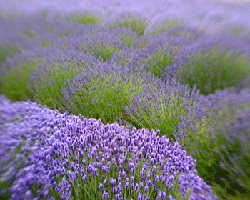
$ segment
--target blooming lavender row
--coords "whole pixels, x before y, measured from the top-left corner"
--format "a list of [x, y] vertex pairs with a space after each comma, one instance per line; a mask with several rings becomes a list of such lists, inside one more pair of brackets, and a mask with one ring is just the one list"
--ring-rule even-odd
[[[11, 103], [5, 100], [1, 107], [1, 113], [5, 113], [5, 122], [16, 120], [15, 116], [22, 116], [21, 120], [17, 126], [14, 121], [5, 131], [1, 132], [1, 152], [2, 164], [9, 160], [12, 154], [5, 153], [8, 151], [14, 150], [20, 146], [22, 137], [25, 141], [25, 145], [21, 150], [23, 154], [20, 158], [17, 155], [16, 160], [20, 162], [24, 160], [25, 167], [16, 174], [17, 180], [11, 189], [12, 195], [12, 199], [32, 199], [31, 185], [37, 183], [41, 187], [38, 191], [38, 198], [50, 198], [49, 191], [51, 187], [64, 199], [70, 198], [74, 194], [81, 198], [96, 198], [91, 195], [99, 195], [99, 198], [117, 198], [115, 199], [129, 198], [148, 199], [154, 197], [161, 199], [169, 198], [176, 196], [172, 189], [176, 187], [175, 179], [180, 185], [180, 191], [184, 197], [189, 188], [191, 192], [191, 199], [214, 199], [211, 193], [211, 189], [199, 178], [195, 169], [195, 161], [183, 151], [177, 143], [169, 143], [169, 139], [165, 137], [159, 138], [159, 131], [155, 132], [146, 130], [127, 129], [115, 123], [110, 125], [103, 125], [100, 120], [90, 119], [89, 120], [80, 116], [67, 115], [41, 107], [29, 102]], [[1, 176], [5, 181], [9, 180], [8, 173], [14, 174], [17, 166], [11, 161], [6, 169], [13, 170]], [[26, 152], [30, 152], [29, 156], [25, 158]], [[10, 145], [10, 149], [6, 147]]]

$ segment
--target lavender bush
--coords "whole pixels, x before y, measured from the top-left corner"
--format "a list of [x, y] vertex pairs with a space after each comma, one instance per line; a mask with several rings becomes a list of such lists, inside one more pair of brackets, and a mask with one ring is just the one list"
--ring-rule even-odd
[[[246, 49], [245, 52], [239, 51], [239, 46], [232, 46], [233, 41], [228, 37], [225, 36], [211, 40], [213, 37], [206, 36], [210, 39], [201, 38], [202, 42], [198, 42], [185, 52], [179, 54], [174, 62], [174, 65], [170, 68], [166, 66], [167, 75], [172, 74], [176, 74], [177, 80], [184, 84], [188, 84], [192, 89], [196, 85], [197, 89], [199, 89], [202, 94], [206, 95], [214, 93], [217, 90], [223, 90], [232, 87], [239, 87], [240, 83], [250, 76], [249, 66], [250, 62], [249, 59], [249, 55], [245, 54], [246, 50], [248, 53], [250, 49]], [[173, 69], [177, 71], [173, 72]], [[243, 42], [241, 40], [241, 45]]]
[[133, 60], [133, 66], [142, 65], [144, 66], [145, 70], [146, 71], [151, 72], [155, 76], [159, 78], [161, 78], [165, 73], [167, 67], [173, 65], [174, 60], [178, 55], [178, 54], [182, 52], [184, 48], [188, 46], [191, 42], [191, 41], [177, 36], [174, 38], [171, 36], [179, 31], [175, 30], [173, 30], [159, 35], [157, 38], [152, 38], [150, 42], [147, 46], [141, 53], [139, 57], [135, 60]]
[[94, 65], [98, 63], [96, 59], [90, 55], [81, 54], [76, 51], [65, 50], [64, 52], [60, 51], [56, 51], [53, 47], [50, 51], [51, 53], [49, 58], [47, 58], [44, 64], [40, 65], [39, 69], [35, 70], [30, 78], [32, 83], [32, 87], [30, 90], [33, 95], [33, 100], [37, 101], [43, 105], [47, 105], [50, 109], [59, 109], [60, 111], [64, 108], [65, 110], [65, 103], [63, 100], [62, 89], [66, 83], [72, 82], [76, 75], [85, 69], [93, 67]]

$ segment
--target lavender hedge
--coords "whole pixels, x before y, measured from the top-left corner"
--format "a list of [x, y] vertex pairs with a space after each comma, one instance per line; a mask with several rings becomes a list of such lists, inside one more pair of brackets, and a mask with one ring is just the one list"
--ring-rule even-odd
[[[16, 176], [16, 180], [11, 190], [12, 194], [11, 199], [30, 199], [35, 197], [31, 192], [35, 187], [35, 182], [39, 187], [36, 198], [52, 198], [49, 194], [51, 187], [53, 187], [55, 197], [65, 199], [74, 196], [80, 198], [114, 198], [118, 199], [125, 198], [134, 198], [143, 199], [154, 198], [163, 199], [172, 197], [179, 199], [188, 194], [193, 199], [201, 198], [202, 199], [212, 198], [210, 187], [205, 184], [197, 175], [195, 168], [195, 161], [183, 151], [177, 143], [169, 143], [169, 139], [165, 137], [159, 138], [159, 131], [155, 132], [146, 130], [128, 129], [115, 123], [111, 124], [103, 125], [100, 120], [90, 119], [89, 120], [79, 115], [79, 117], [71, 115], [61, 114], [57, 111], [53, 111], [30, 102], [11, 103], [5, 100], [1, 105], [1, 111], [4, 115], [5, 124], [10, 121], [15, 120], [21, 120], [19, 126], [15, 126], [17, 122], [12, 122], [7, 128], [4, 135], [1, 134], [1, 155], [5, 155], [1, 163], [9, 161], [13, 155], [11, 152], [21, 146], [21, 139], [27, 139], [25, 145], [21, 150], [25, 166]], [[8, 167], [1, 169], [6, 172], [3, 177], [5, 181], [10, 179], [7, 174], [15, 174], [14, 171], [19, 166], [10, 161]], [[6, 147], [12, 140], [12, 148], [8, 149]], [[17, 119], [17, 115], [23, 116]], [[9, 172], [11, 165], [12, 173]], [[17, 128], [21, 128], [22, 132]], [[28, 155], [28, 159], [24, 157]]]

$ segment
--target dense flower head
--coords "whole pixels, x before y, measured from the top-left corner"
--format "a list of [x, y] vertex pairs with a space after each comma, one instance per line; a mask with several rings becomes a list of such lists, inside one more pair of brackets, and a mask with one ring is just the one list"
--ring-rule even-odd
[[[60, 114], [56, 111], [51, 111], [47, 108], [43, 108], [31, 103], [16, 103], [4, 102], [4, 112], [12, 113], [16, 115], [21, 112], [25, 115], [21, 124], [25, 124], [26, 126], [19, 125], [23, 133], [22, 135], [27, 137], [25, 151], [31, 152], [26, 163], [24, 168], [18, 173], [17, 179], [11, 190], [12, 192], [12, 199], [21, 199], [31, 196], [30, 188], [35, 182], [42, 187], [38, 191], [38, 198], [49, 198], [49, 189], [52, 185], [56, 192], [60, 194], [62, 199], [66, 199], [78, 190], [78, 183], [89, 184], [96, 183], [101, 193], [97, 192], [99, 195], [119, 198], [125, 195], [126, 187], [125, 180], [130, 185], [130, 189], [135, 190], [134, 197], [139, 191], [142, 195], [145, 190], [158, 191], [159, 196], [166, 196], [164, 191], [170, 191], [178, 175], [182, 174], [187, 176], [188, 183], [185, 188], [193, 188], [193, 195], [203, 195], [208, 197], [212, 197], [205, 183], [198, 178], [195, 168], [195, 161], [182, 150], [177, 142], [169, 142], [169, 139], [165, 137], [159, 138], [159, 131], [156, 132], [145, 129], [137, 130], [136, 128], [130, 129], [120, 126], [116, 123], [112, 124], [103, 125], [100, 120], [88, 119], [79, 116]], [[161, 183], [157, 181], [153, 182], [156, 175], [160, 176]], [[138, 176], [141, 172], [146, 172], [146, 176], [142, 176], [139, 181]], [[2, 138], [6, 134], [9, 129], [5, 129], [1, 134]], [[14, 122], [8, 126], [13, 130], [14, 126], [18, 129]], [[33, 112], [33, 117], [27, 116], [28, 112]], [[8, 134], [9, 138], [14, 137], [14, 131], [13, 134]], [[200, 184], [201, 189], [194, 187]], [[83, 190], [82, 197], [87, 194]], [[2, 159], [9, 157], [8, 153]], [[199, 182], [193, 184], [191, 180]], [[63, 178], [60, 183], [59, 177]], [[185, 194], [184, 188], [181, 193]], [[37, 120], [41, 121], [37, 125]], [[7, 142], [5, 139], [0, 141]], [[107, 181], [103, 182], [104, 177]], [[146, 189], [139, 188], [139, 183], [141, 187]], [[111, 193], [110, 187], [113, 189]], [[145, 185], [141, 184], [143, 181]]]

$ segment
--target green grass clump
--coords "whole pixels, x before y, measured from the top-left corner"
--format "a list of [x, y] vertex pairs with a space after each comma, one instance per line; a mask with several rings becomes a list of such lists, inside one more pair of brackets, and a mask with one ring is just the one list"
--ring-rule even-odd
[[112, 56], [114, 53], [119, 54], [122, 52], [120, 50], [116, 50], [116, 48], [111, 46], [107, 46], [109, 45], [101, 46], [100, 44], [96, 50], [92, 50], [93, 53], [97, 59], [99, 59], [104, 62], [109, 61], [111, 60]]
[[237, 27], [233, 27], [226, 30], [226, 33], [229, 33], [233, 36], [238, 36], [242, 34], [244, 32], [245, 28], [244, 26], [235, 26]]
[[46, 32], [51, 33], [53, 29], [54, 30], [55, 29], [51, 26], [48, 26], [44, 29], [46, 29]]
[[212, 94], [217, 90], [223, 90], [227, 88], [234, 87], [238, 87], [239, 83], [250, 76], [250, 60], [246, 56], [242, 54], [236, 53], [232, 50], [226, 52], [221, 49], [212, 48], [209, 52], [204, 53], [198, 52], [195, 57], [191, 62], [186, 62], [183, 66], [181, 74], [184, 78], [178, 81], [184, 84], [188, 84], [192, 89], [196, 84], [196, 88], [200, 90], [200, 93], [205, 95]]
[[[130, 121], [134, 124], [137, 129], [147, 128], [149, 130], [154, 129], [152, 130], [156, 130], [158, 129], [161, 131], [159, 135], [159, 136], [163, 136], [164, 134], [167, 138], [171, 138], [175, 141], [177, 140], [173, 134], [177, 127], [180, 123], [179, 119], [180, 115], [182, 117], [187, 116], [187, 111], [184, 109], [182, 109], [182, 105], [185, 105], [180, 97], [176, 96], [172, 93], [172, 95], [169, 101], [167, 106], [166, 103], [166, 96], [162, 95], [160, 99], [158, 101], [150, 102], [151, 103], [142, 101], [141, 105], [139, 106], [142, 108], [137, 108], [135, 113], [134, 114], [130, 114]], [[147, 111], [145, 107], [149, 108]]]
[[73, 33], [74, 35], [74, 30], [66, 30], [66, 31], [57, 35], [59, 38], [65, 38], [70, 37]]
[[145, 41], [147, 42], [141, 42], [138, 44], [134, 46], [135, 51], [136, 49], [140, 49], [141, 51], [147, 47], [150, 41]]

